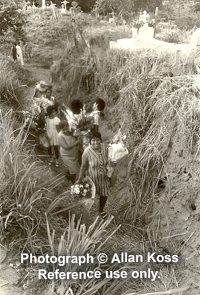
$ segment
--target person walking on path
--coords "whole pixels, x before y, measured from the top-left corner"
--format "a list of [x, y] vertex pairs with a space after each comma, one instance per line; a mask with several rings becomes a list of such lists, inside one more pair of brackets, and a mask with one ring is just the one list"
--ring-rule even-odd
[[78, 156], [80, 140], [77, 140], [77, 138], [73, 136], [71, 132], [69, 130], [69, 125], [67, 121], [64, 121], [59, 124], [59, 127], [61, 130], [58, 135], [59, 142], [60, 148], [60, 152], [63, 163], [67, 171], [67, 177], [74, 183], [78, 172], [80, 167], [78, 160]]
[[55, 166], [58, 167], [59, 167], [59, 147], [58, 130], [58, 126], [61, 121], [60, 120], [57, 116], [56, 108], [53, 106], [48, 106], [47, 109], [46, 128], [48, 139], [49, 137], [50, 145], [48, 151], [50, 158], [49, 165], [52, 165], [53, 163], [53, 158], [55, 152], [56, 162]]
[[105, 146], [102, 142], [101, 135], [99, 132], [92, 132], [90, 139], [90, 144], [84, 151], [82, 157], [82, 162], [78, 179], [76, 183], [81, 183], [82, 180], [86, 171], [88, 170], [88, 174], [94, 183], [96, 187], [96, 192], [99, 196], [99, 213], [102, 218], [106, 218], [107, 214], [103, 211], [108, 197], [110, 193], [110, 180], [107, 175], [108, 154]]
[[20, 44], [20, 40], [16, 46], [17, 56], [17, 60], [22, 64], [20, 65], [24, 66], [23, 56], [22, 51]]

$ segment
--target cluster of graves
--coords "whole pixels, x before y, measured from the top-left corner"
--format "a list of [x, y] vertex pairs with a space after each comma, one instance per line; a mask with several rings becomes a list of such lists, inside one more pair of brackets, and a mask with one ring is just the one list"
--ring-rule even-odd
[[[45, 3], [47, 2], [44, 0], [42, 0], [42, 7], [43, 9], [47, 8], [51, 8], [55, 17], [56, 17], [55, 10], [56, 3], [55, 5], [51, 0], [50, 5]], [[34, 10], [36, 8], [35, 3], [35, 2], [32, 3], [28, 0], [25, 4], [23, 9], [26, 13], [26, 11], [32, 9]], [[69, 3], [71, 3], [66, 0], [64, 0], [61, 4], [62, 6], [60, 10], [61, 14], [66, 14], [68, 13], [67, 8], [67, 4]], [[73, 8], [72, 9], [71, 7], [70, 12], [73, 13]]]
[[126, 39], [120, 39], [116, 41], [110, 41], [110, 49], [119, 49], [133, 51], [131, 50], [142, 49], [154, 50], [160, 53], [161, 52], [176, 53], [178, 52], [183, 55], [191, 53], [195, 49], [200, 45], [200, 28], [196, 29], [192, 36], [191, 40], [189, 44], [178, 44], [168, 43], [154, 38], [155, 32], [155, 20], [150, 20], [150, 17], [145, 10], [141, 16], [138, 21], [134, 21], [133, 24], [132, 34], [132, 38]]

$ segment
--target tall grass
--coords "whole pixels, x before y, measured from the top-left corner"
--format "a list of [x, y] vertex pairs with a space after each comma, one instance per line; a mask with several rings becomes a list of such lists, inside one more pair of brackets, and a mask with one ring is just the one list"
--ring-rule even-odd
[[[153, 75], [161, 75], [163, 66], [167, 66], [173, 58], [170, 56], [163, 55], [157, 56], [157, 53], [139, 52], [132, 53], [125, 51], [108, 51], [106, 52], [102, 50], [88, 52], [88, 50], [83, 51], [81, 56], [74, 48], [69, 48], [64, 52], [62, 57], [59, 62], [56, 62], [52, 68], [52, 77], [55, 77], [54, 82], [62, 85], [64, 93], [68, 93], [72, 96], [80, 95], [84, 93], [85, 97], [89, 95], [100, 96], [105, 99], [107, 103], [111, 104], [119, 98], [120, 90], [124, 87], [128, 86], [131, 82], [137, 83], [138, 78], [141, 82], [145, 77], [145, 75], [149, 76], [153, 79]], [[140, 78], [143, 75], [141, 79]]]
[[[30, 248], [33, 252], [42, 246], [42, 239], [37, 246], [37, 242], [43, 236], [43, 243], [46, 237], [48, 236], [44, 235], [46, 225], [44, 212], [47, 210], [52, 213], [52, 200], [61, 197], [56, 195], [56, 188], [61, 184], [62, 180], [60, 176], [54, 177], [41, 161], [38, 161], [33, 151], [33, 147], [27, 145], [26, 141], [28, 133], [24, 130], [24, 126], [22, 126], [18, 129], [14, 130], [14, 125], [13, 112], [11, 111], [5, 115], [1, 115], [0, 120], [1, 141], [0, 146], [0, 176], [1, 180], [0, 191], [0, 203], [2, 207], [2, 211], [0, 219], [1, 229], [5, 235], [8, 235], [9, 239], [15, 240], [19, 247], [20, 245], [20, 240], [22, 237], [24, 247]], [[56, 207], [54, 204], [54, 210]]]
[[[143, 121], [141, 125], [141, 130], [143, 134], [135, 144], [132, 155], [132, 159], [129, 165], [129, 176], [132, 180], [132, 187], [136, 201], [135, 211], [137, 213], [134, 219], [136, 221], [140, 217], [145, 216], [146, 212], [152, 207], [157, 190], [159, 178], [168, 177], [166, 164], [165, 164], [170, 155], [173, 147], [177, 155], [183, 153], [186, 160], [184, 160], [185, 166], [193, 158], [199, 154], [199, 103], [198, 99], [200, 90], [199, 85], [199, 77], [183, 76], [185, 77], [164, 78], [159, 84], [148, 98], [143, 106]], [[134, 126], [127, 121], [124, 126]], [[173, 146], [173, 142], [179, 142], [178, 146]], [[140, 113], [140, 107], [138, 107], [138, 113]], [[133, 130], [139, 130], [136, 126]], [[128, 103], [126, 99], [125, 104]]]
[[20, 89], [24, 87], [24, 83], [25, 85], [28, 81], [29, 77], [28, 71], [23, 68], [17, 63], [14, 62], [10, 59], [4, 56], [0, 56], [0, 104], [4, 103], [10, 106], [11, 107], [17, 108], [21, 108], [22, 109], [25, 102], [23, 100], [18, 94], [20, 93]]
[[[91, 294], [106, 294], [104, 295], [113, 294], [117, 294], [116, 292], [122, 288], [126, 280], [122, 280], [118, 282], [117, 287], [113, 279], [107, 278], [103, 274], [106, 269], [114, 269], [116, 266], [105, 266], [98, 263], [97, 255], [106, 249], [104, 249], [108, 240], [113, 236], [120, 226], [116, 227], [109, 227], [113, 217], [107, 219], [106, 221], [100, 221], [98, 217], [87, 229], [85, 225], [81, 223], [80, 218], [76, 224], [74, 214], [69, 220], [69, 224], [58, 242], [55, 238], [55, 231], [51, 232], [47, 217], [47, 229], [50, 247], [52, 255], [62, 256], [64, 255], [72, 257], [73, 256], [83, 256], [88, 254], [94, 258], [94, 263], [87, 263], [83, 266], [79, 266], [78, 263], [73, 263], [69, 262], [62, 266], [54, 265], [54, 269], [58, 268], [66, 273], [68, 272], [95, 271], [101, 271], [102, 277], [101, 279], [92, 278], [80, 279], [74, 280], [70, 279], [65, 282], [61, 281], [61, 285], [55, 284], [53, 282], [53, 292], [56, 288], [58, 294], [64, 294], [66, 292], [71, 290], [72, 294], [82, 295]], [[117, 264], [117, 269], [120, 267]], [[124, 267], [120, 268], [121, 271]]]
[[[112, 245], [116, 238], [115, 234], [119, 228], [111, 225], [112, 217], [105, 221], [101, 221], [97, 218], [88, 228], [79, 220], [75, 223], [75, 215], [72, 215], [67, 226], [60, 239], [55, 238], [55, 230], [52, 230], [46, 215], [48, 237], [50, 250], [48, 254], [56, 256], [63, 256], [76, 257], [85, 256], [88, 254], [94, 258], [94, 262], [86, 263], [80, 266], [76, 263], [69, 261], [62, 266], [56, 263], [47, 267], [47, 271], [51, 270], [55, 271], [57, 269], [66, 273], [94, 271], [101, 271], [101, 279], [91, 278], [72, 280], [74, 279], [52, 281], [52, 291], [59, 295], [64, 294], [74, 294], [78, 295], [97, 294], [113, 295], [124, 294], [142, 294], [146, 295], [148, 290], [153, 294], [159, 294], [158, 291], [162, 294], [170, 294], [174, 292], [183, 291], [179, 287], [175, 273], [176, 269], [175, 265], [151, 265], [151, 270], [155, 270], [159, 271], [160, 279], [150, 283], [149, 280], [139, 279], [132, 279], [131, 274], [133, 270], [141, 271], [146, 270], [150, 265], [145, 261], [141, 263], [110, 263], [110, 259], [114, 253], [120, 253], [121, 251]], [[129, 246], [129, 251], [133, 252], [142, 253], [151, 249], [151, 252], [158, 251], [155, 241], [151, 242], [151, 248], [147, 241], [143, 240], [138, 241], [134, 240]], [[104, 271], [117, 271], [121, 272], [125, 270], [127, 274], [127, 278], [119, 278], [116, 284], [116, 279], [106, 276]], [[100, 253], [107, 253], [109, 258], [106, 264], [98, 263], [97, 256]], [[123, 252], [126, 251], [123, 244]]]

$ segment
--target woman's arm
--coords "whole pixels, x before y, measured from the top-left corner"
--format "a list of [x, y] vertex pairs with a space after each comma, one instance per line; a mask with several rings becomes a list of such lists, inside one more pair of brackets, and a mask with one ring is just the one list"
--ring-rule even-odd
[[78, 181], [77, 179], [76, 183], [80, 183], [81, 182], [83, 178], [85, 173], [87, 170], [89, 166], [89, 162], [87, 154], [84, 152], [82, 156], [82, 162], [79, 174]]

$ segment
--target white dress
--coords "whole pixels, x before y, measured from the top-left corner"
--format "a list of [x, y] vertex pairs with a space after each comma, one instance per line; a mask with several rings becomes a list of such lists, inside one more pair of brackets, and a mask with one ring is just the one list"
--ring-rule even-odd
[[58, 134], [56, 127], [60, 122], [60, 119], [57, 117], [55, 117], [51, 119], [48, 116], [46, 119], [46, 126], [47, 134], [50, 140], [50, 145], [55, 145], [53, 146], [59, 145]]

